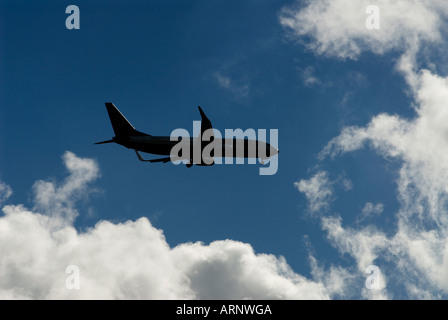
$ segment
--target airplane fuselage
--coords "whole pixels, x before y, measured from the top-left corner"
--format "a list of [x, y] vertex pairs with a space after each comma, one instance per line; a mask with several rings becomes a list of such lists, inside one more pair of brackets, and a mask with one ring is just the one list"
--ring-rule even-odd
[[[185, 137], [179, 138], [167, 136], [157, 136], [144, 135], [140, 136], [136, 136], [113, 138], [113, 141], [128, 148], [147, 153], [168, 156], [172, 154], [172, 148], [180, 143], [179, 147], [189, 148], [190, 152], [189, 154], [193, 155], [194, 150], [196, 143], [201, 149], [206, 145], [210, 143], [210, 141], [202, 141], [197, 138]], [[273, 147], [268, 143], [256, 140], [242, 139], [233, 138], [219, 139], [218, 138], [212, 141], [216, 146], [220, 146], [221, 154], [222, 157], [233, 157], [266, 159], [278, 153], [277, 149]], [[219, 152], [219, 150], [215, 150], [215, 154]]]

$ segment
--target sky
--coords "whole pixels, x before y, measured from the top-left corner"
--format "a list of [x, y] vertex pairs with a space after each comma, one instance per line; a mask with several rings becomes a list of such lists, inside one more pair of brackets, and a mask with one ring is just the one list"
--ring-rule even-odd
[[[448, 3], [436, 0], [283, 1], [261, 0], [52, 1], [0, 0], [0, 299], [448, 299], [448, 82], [447, 39]], [[153, 135], [168, 135], [178, 127], [193, 132], [193, 121], [201, 120], [197, 106], [201, 106], [216, 129], [278, 129], [278, 171], [273, 175], [259, 175], [260, 164], [217, 165], [205, 167], [139, 162], [134, 152], [116, 144], [93, 145], [114, 136], [104, 103], [113, 102], [137, 130]], [[79, 7], [79, 29], [67, 29], [68, 5]], [[378, 11], [365, 11], [370, 4]]]

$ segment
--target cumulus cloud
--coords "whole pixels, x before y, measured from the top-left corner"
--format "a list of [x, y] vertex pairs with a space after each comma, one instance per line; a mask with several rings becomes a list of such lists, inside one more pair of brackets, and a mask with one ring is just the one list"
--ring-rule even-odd
[[[294, 272], [288, 265], [284, 258], [255, 252], [250, 244], [232, 240], [215, 241], [207, 245], [201, 242], [181, 244], [173, 248], [169, 246], [162, 231], [152, 226], [146, 217], [117, 224], [100, 220], [94, 227], [82, 232], [74, 229], [73, 222], [77, 215], [76, 201], [89, 195], [92, 190], [91, 183], [100, 176], [98, 164], [92, 159], [81, 158], [67, 151], [62, 158], [69, 174], [61, 183], [40, 180], [34, 184], [34, 207], [29, 209], [22, 205], [9, 204], [2, 208], [3, 214], [0, 218], [0, 299], [329, 299], [333, 289], [318, 279], [309, 279]], [[78, 287], [67, 287], [67, 283], [77, 283]], [[73, 267], [79, 272], [71, 273]]]
[[204, 299], [325, 299], [330, 298], [330, 293], [322, 283], [310, 280], [293, 272], [286, 262], [284, 258], [266, 254], [255, 254], [251, 245], [229, 240], [216, 241], [207, 246], [201, 243], [183, 244], [173, 249], [175, 259], [190, 281], [190, 286], [196, 294], [195, 298]]

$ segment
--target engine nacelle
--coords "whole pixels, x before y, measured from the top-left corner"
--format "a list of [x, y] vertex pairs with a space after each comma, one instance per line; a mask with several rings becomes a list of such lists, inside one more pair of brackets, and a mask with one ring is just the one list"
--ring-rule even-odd
[[[213, 166], [215, 163], [213, 159], [211, 163], [206, 163], [202, 161], [199, 163], [194, 163], [192, 159], [191, 159], [189, 163], [186, 164], [187, 169], [188, 168], [191, 168], [193, 165], [194, 164], [198, 166]], [[209, 158], [208, 161], [206, 162], [210, 162], [209, 160], [210, 160]]]

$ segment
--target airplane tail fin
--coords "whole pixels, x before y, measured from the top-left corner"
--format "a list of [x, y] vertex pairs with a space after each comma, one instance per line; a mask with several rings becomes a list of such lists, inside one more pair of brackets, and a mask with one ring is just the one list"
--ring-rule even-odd
[[105, 103], [107, 110], [108, 114], [116, 137], [123, 137], [139, 135], [147, 135], [140, 132], [135, 129], [130, 123], [116, 107], [113, 103], [107, 102]]
[[213, 129], [211, 122], [205, 114], [201, 107], [199, 105], [198, 107], [201, 117], [201, 134], [203, 134], [206, 130], [211, 129]]

